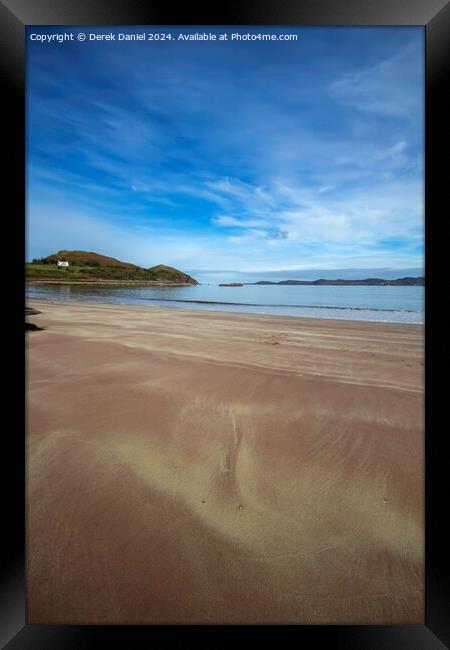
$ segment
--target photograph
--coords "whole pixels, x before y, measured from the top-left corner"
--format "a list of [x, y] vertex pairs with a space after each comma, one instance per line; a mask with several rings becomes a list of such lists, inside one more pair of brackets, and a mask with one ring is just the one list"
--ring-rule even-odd
[[26, 621], [28, 625], [425, 625], [425, 174], [425, 29], [420, 26], [313, 26], [255, 25], [27, 25], [25, 30], [26, 396]]

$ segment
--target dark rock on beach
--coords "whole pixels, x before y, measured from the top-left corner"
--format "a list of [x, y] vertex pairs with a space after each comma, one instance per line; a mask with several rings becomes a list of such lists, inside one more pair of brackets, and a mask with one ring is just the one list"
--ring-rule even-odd
[[33, 323], [27, 322], [25, 322], [25, 331], [41, 331], [44, 329], [40, 327]]
[[25, 307], [25, 316], [32, 315], [37, 315], [42, 313], [42, 312], [33, 308], [27, 307]]

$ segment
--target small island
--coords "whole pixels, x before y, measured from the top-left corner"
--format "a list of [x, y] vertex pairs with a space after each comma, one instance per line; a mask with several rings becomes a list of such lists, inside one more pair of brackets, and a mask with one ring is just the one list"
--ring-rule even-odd
[[145, 268], [93, 252], [71, 250], [63, 250], [43, 258], [37, 258], [26, 264], [26, 281], [30, 283], [85, 284], [95, 283], [100, 284], [135, 284], [157, 286], [179, 286], [198, 285], [197, 280], [177, 269], [160, 264], [149, 268]]
[[217, 286], [221, 287], [239, 287], [244, 286], [243, 283], [222, 283]]

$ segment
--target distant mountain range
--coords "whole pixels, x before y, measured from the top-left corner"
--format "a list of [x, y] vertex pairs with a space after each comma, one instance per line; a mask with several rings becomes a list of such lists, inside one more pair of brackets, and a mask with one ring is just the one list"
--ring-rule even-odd
[[[37, 258], [26, 265], [26, 279], [34, 281], [79, 282], [149, 283], [160, 284], [183, 284], [194, 285], [199, 284], [194, 278], [174, 268], [160, 264], [149, 268], [145, 268], [93, 252], [71, 250], [62, 250], [56, 253], [43, 258]], [[57, 262], [68, 262], [68, 267], [59, 266]]]
[[284, 280], [276, 282], [268, 281], [259, 281], [252, 283], [247, 283], [245, 284], [260, 285], [326, 285], [349, 286], [386, 286], [425, 286], [425, 277], [406, 277], [392, 280], [376, 278], [371, 278], [358, 280], [342, 279], [320, 279], [312, 281], [300, 280]]

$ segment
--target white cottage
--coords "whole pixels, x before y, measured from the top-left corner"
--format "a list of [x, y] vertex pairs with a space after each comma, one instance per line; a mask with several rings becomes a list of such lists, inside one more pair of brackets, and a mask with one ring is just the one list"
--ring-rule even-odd
[[67, 261], [62, 261], [58, 260], [57, 263], [58, 267], [69, 267], [69, 262]]

